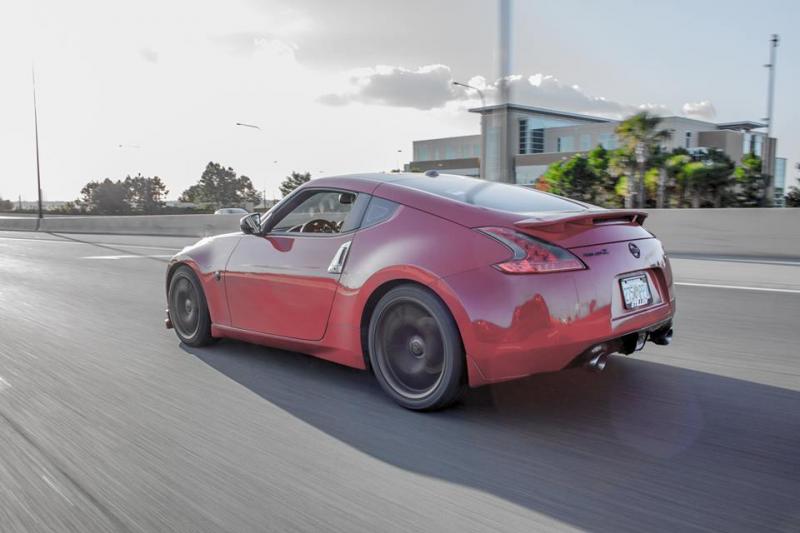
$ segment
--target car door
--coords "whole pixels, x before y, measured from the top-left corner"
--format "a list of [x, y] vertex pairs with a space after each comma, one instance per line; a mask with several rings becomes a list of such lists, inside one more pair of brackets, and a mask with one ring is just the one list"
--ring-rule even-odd
[[229, 259], [224, 276], [232, 327], [272, 335], [307, 340], [320, 340], [324, 334], [332, 305], [349, 247], [369, 199], [369, 195], [350, 191], [326, 189], [305, 189], [296, 194], [266, 220], [264, 235], [245, 235]]

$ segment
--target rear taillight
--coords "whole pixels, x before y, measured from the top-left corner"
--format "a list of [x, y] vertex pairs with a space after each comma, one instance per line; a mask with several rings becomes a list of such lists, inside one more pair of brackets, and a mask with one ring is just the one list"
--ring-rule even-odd
[[568, 251], [562, 248], [521, 233], [509, 228], [499, 227], [485, 227], [478, 230], [495, 239], [509, 247], [513, 253], [513, 258], [493, 266], [505, 273], [514, 274], [523, 274], [561, 272], [586, 269], [586, 265], [579, 259]]

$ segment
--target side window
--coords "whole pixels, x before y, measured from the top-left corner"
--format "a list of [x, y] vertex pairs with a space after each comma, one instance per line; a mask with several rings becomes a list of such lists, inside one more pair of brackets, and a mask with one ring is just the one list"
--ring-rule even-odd
[[320, 190], [322, 191], [309, 191], [308, 195], [301, 196], [291, 210], [280, 218], [271, 228], [271, 232], [335, 233], [339, 233], [348, 230], [350, 216], [357, 201], [357, 196], [362, 196], [352, 192]]
[[362, 228], [369, 227], [380, 223], [390, 218], [399, 206], [399, 204], [379, 197], [373, 197], [368, 206], [361, 225]]

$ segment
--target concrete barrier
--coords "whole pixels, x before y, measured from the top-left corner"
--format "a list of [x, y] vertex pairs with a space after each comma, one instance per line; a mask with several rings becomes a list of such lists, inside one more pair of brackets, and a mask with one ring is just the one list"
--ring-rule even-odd
[[[76, 216], [46, 217], [40, 222], [39, 231], [58, 233], [90, 233], [201, 237], [229, 232], [238, 231], [241, 215], [154, 215], [152, 216]], [[0, 229], [7, 230], [35, 230], [36, 218], [1, 218]]]
[[[660, 238], [669, 252], [683, 254], [785, 258], [800, 259], [800, 209], [758, 209], [732, 208], [728, 209], [691, 209], [649, 210], [645, 226]], [[200, 237], [239, 230], [240, 215], [156, 215], [151, 216], [83, 217], [78, 216], [48, 217], [41, 221], [39, 230], [57, 233], [97, 233]], [[24, 217], [0, 217], [0, 230], [36, 230], [36, 219]]]
[[0, 229], [4, 230], [21, 231], [35, 231], [37, 226], [37, 221], [36, 217], [20, 216], [2, 216], [0, 219]]
[[661, 239], [669, 253], [686, 254], [800, 259], [800, 209], [784, 208], [725, 208], [721, 209], [647, 209], [648, 215], [644, 226]]

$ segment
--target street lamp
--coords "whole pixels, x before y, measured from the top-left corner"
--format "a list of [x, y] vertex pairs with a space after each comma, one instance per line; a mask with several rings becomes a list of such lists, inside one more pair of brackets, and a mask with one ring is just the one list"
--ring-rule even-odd
[[[254, 129], [261, 131], [261, 129], [258, 125], [249, 123], [237, 122], [235, 124], [236, 126]], [[267, 207], [267, 186], [268, 176], [265, 176], [264, 181], [265, 179], [265, 185], [263, 191], [263, 195], [262, 199], [265, 210]], [[273, 164], [277, 164], [278, 161], [273, 161]]]
[[452, 85], [471, 89], [476, 91], [479, 95], [482, 103], [482, 107], [486, 107], [485, 97], [483, 91], [480, 89], [471, 85], [463, 83], [456, 81], [452, 81]]
[[39, 228], [39, 220], [43, 218], [42, 192], [40, 174], [39, 140], [38, 133], [38, 119], [35, 82], [35, 71], [32, 66], [32, 81], [33, 103], [34, 117], [35, 139], [36, 170], [37, 180], [38, 210], [37, 231]]

